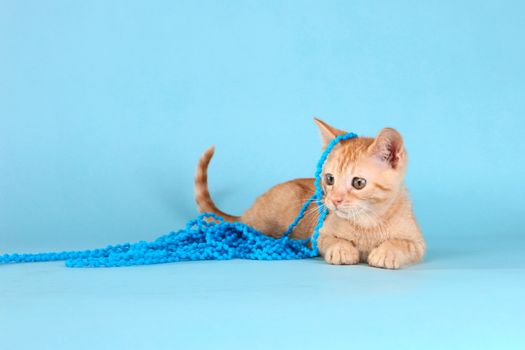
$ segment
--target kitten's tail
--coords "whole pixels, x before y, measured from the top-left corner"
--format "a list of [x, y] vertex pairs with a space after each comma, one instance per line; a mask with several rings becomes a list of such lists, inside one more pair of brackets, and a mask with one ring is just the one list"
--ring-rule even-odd
[[229, 222], [235, 222], [240, 221], [240, 217], [227, 214], [218, 209], [212, 199], [208, 190], [207, 175], [207, 169], [210, 161], [214, 153], [214, 148], [213, 146], [206, 150], [200, 159], [195, 174], [195, 199], [200, 212], [211, 212], [222, 217], [225, 220]]

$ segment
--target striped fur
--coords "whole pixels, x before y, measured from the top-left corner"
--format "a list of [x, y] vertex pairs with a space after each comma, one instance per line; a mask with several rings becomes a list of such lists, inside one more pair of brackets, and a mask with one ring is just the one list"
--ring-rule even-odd
[[198, 163], [195, 175], [194, 187], [195, 189], [195, 199], [200, 212], [211, 212], [222, 217], [227, 221], [232, 222], [236, 222], [240, 220], [240, 217], [227, 214], [217, 208], [209, 192], [207, 180], [207, 171], [210, 161], [214, 154], [214, 147], [212, 146], [204, 152]]

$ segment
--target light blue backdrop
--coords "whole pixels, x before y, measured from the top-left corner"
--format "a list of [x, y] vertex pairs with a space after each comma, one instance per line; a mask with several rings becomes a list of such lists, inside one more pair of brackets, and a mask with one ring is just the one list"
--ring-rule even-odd
[[316, 2], [274, 3], [154, 2], [3, 2], [0, 14], [0, 88], [1, 234], [3, 243], [26, 245], [63, 243], [69, 245], [148, 237], [175, 228], [195, 214], [192, 190], [193, 171], [200, 153], [211, 144], [218, 146], [209, 184], [221, 208], [239, 214], [260, 193], [275, 183], [296, 177], [311, 176], [319, 151], [319, 139], [311, 117], [317, 115], [336, 126], [370, 136], [386, 125], [396, 127], [403, 133], [411, 158], [408, 180], [422, 225], [428, 236], [494, 233], [494, 229], [517, 230], [524, 176], [525, 72], [524, 7], [518, 3], [486, 2], [329, 2], [321, 6]]
[[[371, 136], [384, 126], [393, 126], [403, 134], [411, 161], [407, 178], [421, 226], [430, 244], [426, 266], [485, 269], [517, 269], [524, 278], [523, 204], [525, 169], [525, 7], [521, 1], [156, 1], [0, 1], [0, 251], [37, 251], [55, 249], [79, 249], [126, 241], [149, 239], [179, 227], [197, 214], [193, 198], [193, 173], [198, 157], [209, 145], [216, 144], [216, 156], [211, 166], [209, 180], [213, 197], [221, 208], [237, 215], [250, 205], [254, 198], [272, 185], [296, 177], [311, 176], [320, 151], [320, 140], [311, 118], [316, 115], [337, 127]], [[503, 290], [517, 296], [524, 287], [522, 281]], [[513, 322], [522, 321], [523, 302], [514, 311]], [[485, 278], [487, 284], [500, 275]], [[2, 266], [0, 274], [10, 273]]]

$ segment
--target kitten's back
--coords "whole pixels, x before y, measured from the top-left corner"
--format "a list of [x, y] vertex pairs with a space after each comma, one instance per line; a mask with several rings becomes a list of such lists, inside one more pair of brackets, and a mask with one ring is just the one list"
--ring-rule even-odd
[[[215, 149], [212, 147], [205, 151], [198, 163], [195, 176], [195, 199], [200, 212], [213, 212], [231, 223], [240, 221], [252, 227], [269, 236], [278, 237], [287, 229], [299, 212], [304, 202], [312, 196], [315, 190], [314, 178], [295, 179], [275, 186], [257, 198], [253, 205], [241, 216], [234, 216], [221, 211], [215, 204], [209, 192], [207, 180], [207, 170]], [[306, 238], [311, 235], [318, 218], [316, 203], [310, 205], [304, 217], [291, 235], [295, 238]]]

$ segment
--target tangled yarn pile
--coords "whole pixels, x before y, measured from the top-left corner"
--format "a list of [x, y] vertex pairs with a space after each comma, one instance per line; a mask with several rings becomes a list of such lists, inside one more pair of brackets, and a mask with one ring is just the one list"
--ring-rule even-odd
[[[173, 232], [158, 238], [152, 242], [143, 241], [132, 244], [127, 243], [108, 247], [101, 249], [52, 253], [24, 254], [5, 255], [0, 257], [2, 263], [10, 263], [64, 260], [67, 267], [110, 267], [153, 264], [174, 262], [188, 260], [224, 260], [236, 258], [260, 260], [275, 260], [308, 258], [312, 256], [312, 251], [306, 245], [304, 241], [289, 239], [285, 237], [278, 239], [268, 237], [248, 226], [241, 223], [230, 223], [213, 214], [202, 214], [196, 219], [188, 222], [185, 228], [177, 232]], [[209, 218], [214, 218], [218, 222], [209, 222]]]
[[[324, 194], [321, 185], [321, 175], [323, 166], [329, 154], [338, 142], [356, 137], [353, 133], [337, 136], [326, 148], [317, 165], [315, 176], [315, 193], [303, 205], [297, 216], [280, 238], [273, 238], [265, 235], [251, 227], [239, 222], [232, 223], [226, 222], [220, 217], [210, 213], [204, 213], [194, 220], [189, 221], [184, 229], [164, 235], [151, 242], [141, 241], [133, 244], [127, 243], [111, 246], [100, 249], [28, 254], [8, 254], [0, 255], [0, 264], [31, 262], [58, 261], [65, 261], [66, 267], [110, 267], [154, 264], [195, 260], [225, 260], [238, 258], [242, 259], [263, 260], [285, 260], [310, 258], [318, 255], [317, 240], [320, 230], [328, 213], [320, 203]], [[319, 218], [312, 237], [304, 240], [290, 239], [290, 235], [303, 217], [308, 207], [314, 200], [318, 204]]]

